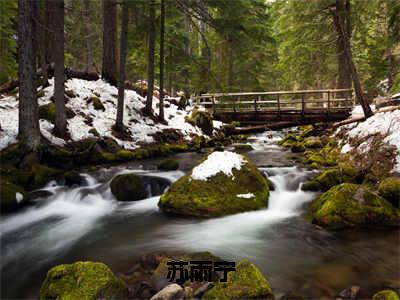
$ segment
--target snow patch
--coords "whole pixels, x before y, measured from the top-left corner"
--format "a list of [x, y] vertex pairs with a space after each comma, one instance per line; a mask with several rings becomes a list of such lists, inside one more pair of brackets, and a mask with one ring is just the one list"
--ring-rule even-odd
[[237, 197], [247, 199], [253, 198], [256, 196], [252, 193], [248, 193], [246, 194], [238, 194]]
[[217, 151], [210, 154], [204, 162], [194, 168], [192, 172], [191, 178], [195, 180], [206, 180], [220, 172], [222, 172], [228, 176], [233, 176], [232, 170], [234, 169], [240, 170], [242, 165], [246, 162], [243, 156], [234, 152], [226, 151], [221, 152]]
[[[179, 110], [176, 104], [165, 99], [166, 104], [164, 109], [165, 119], [169, 124], [155, 124], [151, 118], [145, 117], [140, 113], [147, 101], [133, 90], [125, 90], [124, 122], [132, 137], [132, 141], [121, 140], [112, 135], [112, 127], [115, 123], [117, 107], [117, 88], [100, 79], [96, 81], [89, 81], [73, 78], [65, 82], [65, 90], [72, 90], [77, 96], [70, 99], [65, 105], [77, 114], [72, 118], [67, 120], [67, 125], [71, 139], [70, 141], [77, 141], [94, 136], [88, 131], [94, 127], [101, 137], [110, 137], [116, 140], [119, 145], [127, 149], [139, 148], [140, 144], [154, 142], [152, 135], [166, 129], [174, 129], [180, 131], [186, 140], [190, 140], [193, 135], [206, 136], [202, 133], [201, 129], [186, 122], [184, 118], [192, 113], [190, 106], [185, 110]], [[0, 150], [17, 141], [18, 127], [18, 101], [16, 96], [0, 97]], [[55, 137], [52, 132], [54, 125], [46, 120], [40, 119], [40, 128], [43, 135], [53, 143], [57, 145], [64, 145], [67, 141]], [[54, 88], [54, 80], [50, 79], [49, 86], [44, 89], [44, 96], [37, 99], [39, 106], [50, 103]], [[92, 104], [86, 102], [91, 97], [99, 97], [106, 110], [95, 110]], [[159, 98], [153, 97], [153, 111], [158, 114]], [[222, 127], [222, 123], [214, 122], [216, 128]], [[88, 125], [91, 118], [93, 125]]]
[[17, 192], [16, 191], [16, 196], [15, 196], [17, 203], [20, 203], [23, 199], [24, 197], [21, 193]]

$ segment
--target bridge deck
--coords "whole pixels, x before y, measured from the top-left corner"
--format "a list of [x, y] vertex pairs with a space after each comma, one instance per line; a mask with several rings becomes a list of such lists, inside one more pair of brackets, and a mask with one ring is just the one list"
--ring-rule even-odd
[[313, 90], [291, 91], [261, 92], [233, 93], [221, 93], [205, 94], [192, 98], [196, 104], [204, 106], [213, 114], [214, 118], [224, 122], [239, 121], [244, 124], [271, 124], [284, 121], [290, 123], [309, 123], [325, 121], [335, 121], [344, 119], [348, 117], [353, 107], [352, 89], [331, 89], [329, 90]]

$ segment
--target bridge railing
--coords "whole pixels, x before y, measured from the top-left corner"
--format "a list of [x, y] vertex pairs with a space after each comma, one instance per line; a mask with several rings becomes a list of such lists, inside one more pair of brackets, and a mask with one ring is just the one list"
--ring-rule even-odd
[[310, 113], [326, 113], [338, 111], [349, 110], [354, 106], [353, 99], [353, 89], [325, 89], [323, 90], [309, 90], [287, 91], [262, 92], [226, 93], [217, 93], [203, 94], [192, 98], [197, 105], [201, 105], [212, 110], [213, 113], [250, 112], [258, 112], [275, 114], [294, 113], [299, 113], [303, 114]]

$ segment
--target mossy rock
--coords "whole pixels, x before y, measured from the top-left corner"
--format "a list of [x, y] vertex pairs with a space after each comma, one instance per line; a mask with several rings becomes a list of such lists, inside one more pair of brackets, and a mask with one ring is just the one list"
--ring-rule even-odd
[[85, 179], [79, 172], [75, 171], [68, 171], [64, 174], [65, 184], [68, 186], [79, 185], [77, 186], [82, 185], [85, 181]]
[[45, 96], [45, 92], [43, 89], [37, 92], [37, 98], [40, 98]]
[[65, 90], [64, 92], [66, 96], [68, 96], [70, 98], [74, 98], [78, 96], [73, 90]]
[[339, 184], [344, 183], [358, 183], [360, 180], [360, 172], [353, 167], [347, 164], [339, 164], [338, 167], [333, 168], [325, 170], [314, 179], [315, 182], [319, 183], [320, 187], [322, 191], [327, 191], [332, 187]]
[[100, 137], [100, 135], [96, 129], [95, 128], [91, 128], [88, 132], [96, 137]]
[[[251, 161], [244, 157], [244, 162], [239, 170], [233, 167], [232, 172], [233, 176], [229, 176], [222, 172], [203, 180], [192, 179], [191, 174], [182, 177], [177, 181], [171, 185], [167, 192], [162, 195], [158, 204], [162, 211], [172, 214], [202, 217], [214, 217], [238, 213], [262, 208], [268, 205], [269, 190], [267, 180]], [[248, 194], [252, 193], [255, 197], [245, 198], [239, 197], [240, 194]]]
[[398, 295], [395, 291], [391, 290], [383, 290], [378, 292], [373, 295], [372, 300], [400, 300], [399, 296]]
[[[291, 147], [289, 148], [291, 148], [291, 152], [296, 153], [300, 153], [305, 151], [305, 146], [304, 148], [303, 143], [298, 142], [294, 142], [296, 143], [293, 143]], [[285, 144], [288, 143], [287, 141]]]
[[191, 124], [200, 128], [204, 134], [211, 135], [212, 135], [213, 131], [213, 122], [212, 117], [210, 113], [205, 111], [201, 111], [197, 109], [193, 109], [192, 113], [191, 113], [190, 117], [185, 118], [185, 121]]
[[278, 144], [286, 148], [290, 148], [293, 144], [297, 143], [297, 139], [296, 135], [292, 133], [288, 133], [283, 139], [278, 142]]
[[33, 176], [33, 181], [34, 181], [32, 185], [33, 188], [38, 188], [43, 186], [50, 181], [50, 180], [55, 179], [61, 174], [61, 171], [57, 169], [52, 168], [45, 165], [39, 164], [34, 164], [31, 169]]
[[274, 299], [272, 291], [267, 281], [255, 265], [247, 260], [242, 260], [237, 264], [235, 272], [229, 272], [227, 276], [227, 282], [217, 282], [213, 288], [212, 288], [203, 295], [202, 299]]
[[87, 100], [88, 105], [89, 104], [92, 103], [95, 110], [100, 110], [105, 111], [105, 108], [99, 97], [93, 96], [91, 97]]
[[111, 191], [118, 201], [134, 201], [143, 199], [147, 197], [146, 189], [140, 177], [134, 174], [121, 174], [114, 177], [110, 184]]
[[318, 148], [322, 148], [323, 147], [323, 143], [322, 143], [320, 138], [318, 137], [308, 137], [304, 140], [303, 145], [306, 148], [314, 149]]
[[119, 150], [116, 154], [117, 159], [123, 161], [133, 160], [135, 158], [135, 154], [131, 151], [123, 149], [121, 150]]
[[330, 166], [335, 166], [337, 163], [336, 158], [337, 160], [337, 156], [334, 154], [327, 153], [323, 151], [318, 151], [306, 150], [304, 153], [305, 158], [303, 162], [310, 165], [312, 167], [317, 169], [318, 168]]
[[344, 183], [333, 187], [313, 201], [310, 206], [309, 213], [309, 217], [313, 223], [331, 229], [340, 229], [348, 227], [388, 226], [394, 226], [396, 227], [400, 225], [400, 210], [394, 207], [386, 200], [368, 189], [367, 187], [355, 184], [348, 183]]
[[378, 190], [380, 195], [387, 200], [393, 204], [394, 206], [399, 208], [400, 204], [400, 177], [391, 177], [384, 179], [379, 185]]
[[[56, 112], [55, 105], [54, 103], [50, 103], [43, 105], [39, 106], [39, 117], [40, 119], [44, 119], [52, 123], [55, 123]], [[76, 115], [73, 110], [67, 107], [65, 107], [65, 110], [67, 119], [71, 119], [72, 118]]]
[[[161, 290], [164, 287], [170, 284], [168, 277], [169, 270], [168, 262], [173, 261], [210, 261], [214, 262], [218, 261], [222, 261], [222, 259], [214, 255], [208, 251], [201, 251], [203, 252], [198, 252], [182, 254], [177, 254], [165, 257], [161, 259], [158, 265], [152, 274], [150, 280], [152, 284], [157, 290]], [[180, 284], [189, 285], [189, 282], [179, 282]]]
[[321, 189], [321, 185], [318, 181], [312, 180], [313, 181], [308, 181], [303, 184], [302, 183], [301, 190], [306, 191], [320, 191]]
[[240, 151], [251, 151], [255, 149], [249, 144], [238, 144], [234, 146], [235, 150]]
[[6, 213], [14, 211], [23, 206], [26, 199], [26, 194], [23, 188], [6, 180], [2, 177], [0, 180], [0, 201], [1, 213]]
[[40, 292], [40, 299], [61, 299], [59, 300], [80, 299], [92, 300], [99, 299], [127, 299], [127, 289], [125, 283], [120, 279], [116, 277], [113, 273], [105, 264], [97, 262], [75, 262], [77, 263], [60, 265], [54, 267], [48, 271], [46, 278], [41, 287]]
[[168, 171], [173, 170], [177, 170], [179, 167], [179, 163], [176, 159], [170, 158], [169, 159], [165, 159], [160, 162], [157, 164], [157, 168], [160, 170]]

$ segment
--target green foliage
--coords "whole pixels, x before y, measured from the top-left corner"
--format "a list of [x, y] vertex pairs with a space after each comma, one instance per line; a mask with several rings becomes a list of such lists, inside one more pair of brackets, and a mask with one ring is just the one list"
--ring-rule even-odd
[[15, 37], [16, 30], [17, 0], [10, 0], [8, 1], [0, 1], [0, 84], [7, 82], [16, 77], [17, 73], [17, 67], [15, 58], [16, 52], [16, 35]]

